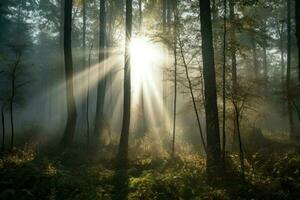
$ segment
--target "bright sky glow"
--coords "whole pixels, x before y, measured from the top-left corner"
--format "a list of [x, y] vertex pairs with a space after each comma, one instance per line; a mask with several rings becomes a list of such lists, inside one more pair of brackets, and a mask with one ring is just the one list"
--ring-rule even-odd
[[130, 49], [131, 60], [132, 74], [132, 81], [133, 89], [134, 91], [139, 90], [140, 90], [141, 87], [145, 87], [145, 82], [153, 80], [154, 76], [157, 76], [155, 68], [157, 69], [160, 68], [163, 63], [163, 49], [157, 44], [153, 42], [148, 38], [144, 37], [138, 37], [132, 39], [129, 49]]

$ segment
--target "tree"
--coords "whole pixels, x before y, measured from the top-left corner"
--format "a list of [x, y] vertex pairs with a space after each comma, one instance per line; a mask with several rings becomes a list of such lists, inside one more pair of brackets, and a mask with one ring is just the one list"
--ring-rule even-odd
[[288, 109], [289, 120], [290, 132], [290, 137], [291, 139], [295, 139], [294, 130], [293, 111], [292, 106], [291, 92], [290, 90], [291, 74], [291, 0], [287, 0], [287, 54], [286, 81], [286, 90]]
[[226, 20], [227, 10], [227, 0], [224, 0], [224, 8], [223, 27], [224, 31], [223, 36], [223, 59], [222, 78], [222, 99], [223, 107], [222, 114], [223, 118], [222, 125], [222, 153], [223, 163], [225, 159], [226, 149], [226, 126], [225, 128], [226, 122], [226, 40], [227, 30], [226, 26], [227, 26]]
[[105, 99], [106, 81], [105, 59], [105, 53], [106, 33], [106, 11], [105, 0], [100, 0], [100, 11], [99, 18], [100, 22], [99, 27], [99, 62], [98, 77], [97, 98], [96, 119], [95, 128], [94, 132], [96, 137], [101, 137], [101, 133], [104, 127], [104, 103]]
[[204, 77], [205, 97], [205, 103], [206, 126], [207, 142], [207, 170], [208, 174], [213, 175], [217, 172], [219, 167], [220, 161], [220, 141], [219, 124], [217, 103], [216, 86], [215, 64], [214, 61], [214, 50], [213, 46], [212, 27], [211, 16], [210, 1], [208, 0], [199, 0], [200, 12], [201, 33], [202, 37], [202, 48], [203, 70]]
[[300, 4], [299, 0], [295, 0], [295, 15], [296, 31], [297, 42], [298, 50], [298, 79], [300, 83]]
[[71, 146], [73, 142], [75, 133], [77, 114], [74, 96], [73, 85], [73, 69], [72, 52], [71, 41], [72, 19], [72, 0], [65, 0], [64, 11], [64, 49], [65, 71], [66, 90], [67, 108], [67, 122], [62, 140], [61, 139], [61, 144], [63, 148]]
[[172, 150], [171, 154], [173, 158], [175, 155], [175, 146], [176, 128], [176, 118], [177, 100], [177, 33], [178, 29], [177, 25], [178, 21], [178, 15], [177, 4], [174, 10], [174, 6], [173, 8], [175, 21], [174, 19], [174, 25], [173, 38], [174, 36], [173, 42], [173, 46], [174, 64], [174, 94], [173, 113], [173, 119], [172, 144]]
[[[83, 22], [82, 31], [82, 54], [83, 70], [85, 70], [86, 66], [86, 21], [87, 23], [86, 16], [86, 0], [82, 0], [82, 18]], [[88, 102], [84, 102], [83, 100], [82, 107], [82, 114], [83, 118], [81, 119], [84, 119], [84, 115], [85, 116], [89, 113], [87, 112], [89, 111], [85, 110], [89, 108], [84, 104]], [[83, 121], [85, 120], [82, 120], [82, 130], [84, 131], [84, 125], [85, 123]], [[88, 82], [87, 84], [87, 94], [89, 89], [88, 86]], [[88, 126], [88, 121], [87, 124], [86, 126]], [[87, 131], [89, 131], [88, 129], [87, 127]], [[89, 133], [86, 134], [89, 135]], [[87, 95], [88, 97], [88, 94]]]
[[182, 59], [183, 65], [185, 70], [186, 78], [188, 82], [188, 87], [190, 91], [191, 99], [192, 97], [192, 102], [196, 117], [200, 135], [202, 144], [203, 146], [204, 151], [206, 152], [206, 146], [204, 137], [200, 120], [200, 118], [197, 107], [196, 103], [196, 99], [194, 93], [191, 79], [189, 73], [188, 67], [188, 63], [186, 61], [183, 50], [183, 45], [184, 45], [179, 35], [179, 44], [180, 52]]
[[5, 112], [4, 110], [6, 105], [6, 102], [3, 102], [1, 108], [1, 114], [2, 130], [2, 138], [1, 151], [4, 152], [5, 148], [5, 115], [4, 111]]
[[128, 148], [129, 132], [130, 122], [131, 100], [131, 70], [130, 63], [131, 57], [130, 59], [129, 45], [131, 40], [132, 32], [132, 0], [126, 0], [126, 26], [125, 39], [126, 37], [125, 44], [125, 57], [124, 78], [124, 90], [123, 109], [123, 113], [122, 128], [119, 145], [117, 163], [117, 168], [123, 168], [123, 169], [127, 167], [128, 157]]
[[[235, 0], [229, 0], [230, 22], [231, 23], [230, 36], [230, 48], [231, 64], [232, 84], [233, 95], [234, 97], [236, 92], [237, 94], [237, 68], [236, 53], [237, 49], [236, 49], [235, 22]], [[234, 126], [233, 135], [233, 151], [236, 151], [238, 146], [238, 140], [237, 125], [236, 118], [234, 118], [233, 121], [233, 128]], [[232, 111], [235, 112], [235, 111], [236, 110]]]

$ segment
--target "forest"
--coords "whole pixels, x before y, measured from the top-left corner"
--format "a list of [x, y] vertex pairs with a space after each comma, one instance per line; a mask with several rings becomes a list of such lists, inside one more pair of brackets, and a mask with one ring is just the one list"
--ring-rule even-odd
[[153, 200], [295, 200], [300, 199], [300, 0], [70, 0], [0, 0], [0, 110], [1, 114], [0, 157], [0, 200]]

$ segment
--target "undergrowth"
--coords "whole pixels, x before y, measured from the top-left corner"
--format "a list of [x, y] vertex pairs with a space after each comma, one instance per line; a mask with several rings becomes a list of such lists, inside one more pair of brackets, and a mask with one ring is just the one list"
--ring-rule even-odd
[[228, 157], [225, 176], [212, 183], [206, 175], [205, 170], [205, 159], [197, 154], [181, 155], [174, 160], [168, 158], [158, 157], [141, 156], [131, 160], [127, 171], [114, 171], [112, 158], [103, 158], [99, 152], [92, 153], [75, 149], [60, 155], [52, 156], [45, 154], [38, 154], [33, 151], [19, 149], [1, 156], [0, 163], [0, 199], [6, 200], [35, 199], [44, 199], [55, 200], [70, 199], [75, 200], [122, 199], [136, 200], [140, 199], [183, 200], [194, 199], [296, 199], [300, 197], [300, 154], [293, 152], [287, 152], [265, 155], [258, 153], [252, 156], [251, 164], [247, 161], [245, 179], [241, 179], [239, 175], [238, 157], [234, 155]]

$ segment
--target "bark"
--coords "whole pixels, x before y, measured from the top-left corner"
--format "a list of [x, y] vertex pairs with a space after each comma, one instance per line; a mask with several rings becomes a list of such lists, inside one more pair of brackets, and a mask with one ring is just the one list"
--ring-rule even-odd
[[[229, 0], [230, 18], [231, 27], [230, 32], [230, 41], [231, 49], [230, 47], [231, 62], [232, 82], [232, 92], [233, 98], [236, 98], [237, 82], [237, 72], [236, 49], [236, 45], [235, 26], [235, 4], [234, 0]], [[233, 119], [233, 134], [232, 151], [237, 151], [238, 149], [238, 141], [237, 124], [235, 116]], [[235, 112], [234, 109], [233, 112]]]
[[100, 22], [99, 27], [99, 61], [98, 78], [97, 98], [96, 119], [95, 126], [95, 130], [94, 132], [96, 137], [100, 138], [105, 124], [104, 114], [104, 110], [106, 83], [106, 79], [105, 58], [105, 53], [106, 33], [106, 15], [105, 0], [100, 0], [100, 13], [99, 18]]
[[264, 77], [265, 87], [264, 85], [265, 92], [265, 96], [269, 95], [268, 94], [268, 73], [267, 58], [267, 46], [266, 42], [264, 42], [263, 47], [263, 59], [264, 73]]
[[220, 141], [219, 124], [217, 103], [216, 86], [215, 65], [214, 61], [214, 57], [213, 38], [210, 5], [210, 0], [199, 0], [200, 8], [201, 36], [202, 34], [202, 48], [203, 70], [204, 77], [205, 97], [205, 108], [206, 122], [207, 144], [207, 171], [209, 175], [215, 176], [219, 170], [220, 164]]
[[[82, 56], [83, 70], [85, 70], [86, 66], [86, 0], [82, 0], [82, 18], [83, 22], [82, 33]], [[85, 117], [86, 109], [86, 103], [83, 99], [82, 104], [82, 119], [86, 118]], [[85, 124], [84, 121], [83, 119], [82, 121], [82, 132], [84, 132], [84, 128]], [[83, 89], [85, 89], [84, 87]]]
[[67, 122], [65, 130], [64, 135], [61, 141], [61, 144], [63, 148], [71, 146], [73, 142], [75, 133], [77, 114], [74, 96], [73, 79], [73, 72], [72, 49], [71, 43], [72, 19], [72, 0], [65, 0], [64, 13], [64, 48], [65, 71], [66, 88], [67, 110]]
[[227, 10], [227, 0], [224, 0], [224, 16], [223, 21], [224, 25], [223, 26], [224, 30], [223, 37], [223, 59], [222, 78], [222, 95], [223, 107], [222, 114], [223, 118], [222, 125], [222, 155], [223, 161], [224, 163], [226, 152], [226, 47], [226, 40], [227, 30], [226, 26], [227, 26], [226, 20]]
[[4, 112], [5, 104], [3, 104], [1, 108], [1, 114], [2, 128], [2, 142], [1, 149], [3, 153], [5, 149], [5, 117]]
[[299, 0], [295, 0], [295, 16], [296, 32], [297, 43], [298, 51], [298, 80], [300, 83], [300, 2]]
[[259, 69], [257, 57], [257, 45], [255, 35], [255, 31], [253, 30], [251, 34], [252, 34], [252, 53], [253, 59], [252, 57], [253, 61], [254, 71], [254, 76], [256, 79], [259, 78]]
[[[141, 131], [142, 137], [147, 131], [147, 126], [145, 110], [144, 99], [144, 86], [143, 79], [141, 84], [140, 99], [140, 105], [141, 121]], [[143, 17], [142, 6], [142, 2], [143, 1], [139, 0], [139, 31], [141, 34], [142, 28]]]
[[13, 104], [15, 99], [16, 81], [16, 77], [17, 69], [20, 63], [21, 59], [21, 53], [16, 52], [16, 61], [13, 67], [12, 75], [11, 80], [11, 96], [9, 102], [10, 115], [11, 129], [11, 141], [10, 148], [13, 149], [14, 145], [14, 121], [13, 108]]
[[163, 0], [162, 5], [162, 17], [163, 29], [163, 33], [167, 32], [166, 31], [166, 27], [167, 21], [166, 22], [167, 16], [167, 0]]
[[[169, 51], [168, 47], [166, 47], [165, 52], [166, 58], [166, 62], [165, 62], [162, 70], [163, 76], [163, 86], [162, 90], [163, 100], [163, 105], [165, 109], [163, 114], [162, 125], [163, 131], [165, 131], [167, 130], [168, 118], [168, 112], [169, 110], [167, 106], [167, 83], [168, 85], [167, 78], [167, 73], [166, 75], [167, 68], [169, 65]], [[162, 15], [163, 33], [164, 37], [168, 38], [167, 37], [167, 25], [169, 26], [167, 23], [167, 19], [168, 9], [167, 11], [168, 5], [168, 0], [163, 0], [162, 11]]]
[[286, 82], [286, 89], [288, 108], [289, 123], [290, 129], [290, 139], [295, 140], [296, 138], [294, 127], [293, 110], [292, 105], [292, 101], [290, 93], [290, 86], [291, 68], [291, 0], [287, 0], [287, 63]]
[[142, 13], [142, 0], [139, 0], [138, 5], [139, 3], [139, 31], [141, 31], [143, 18]]
[[87, 88], [86, 105], [86, 118], [87, 130], [86, 134], [87, 132], [87, 146], [91, 145], [90, 144], [90, 130], [89, 113], [89, 98], [90, 94], [89, 96], [90, 88], [90, 71], [91, 61], [91, 57], [93, 46], [92, 44], [91, 46], [88, 58], [88, 71], [87, 84]]
[[166, 20], [168, 27], [168, 31], [170, 34], [171, 26], [171, 14], [172, 10], [171, 1], [173, 0], [165, 0], [167, 1], [166, 5], [167, 3], [167, 9], [166, 7], [167, 11], [165, 12], [167, 12], [166, 16]]
[[131, 100], [131, 70], [130, 63], [131, 57], [130, 59], [129, 44], [131, 39], [132, 33], [132, 0], [126, 0], [126, 31], [125, 54], [125, 58], [124, 79], [124, 87], [123, 112], [122, 129], [119, 146], [118, 153], [117, 168], [122, 169], [127, 168], [128, 156], [128, 148], [129, 132], [130, 122]]
[[174, 158], [175, 154], [175, 146], [176, 128], [176, 117], [177, 99], [177, 29], [176, 25], [177, 21], [177, 12], [175, 15], [174, 38], [174, 48], [173, 52], [174, 58], [174, 94], [173, 111], [173, 120], [172, 143], [172, 158]]
[[240, 165], [242, 178], [244, 179], [245, 170], [244, 169], [245, 165], [244, 167], [244, 153], [242, 143], [240, 128], [240, 109], [238, 107], [236, 100], [233, 100], [234, 104], [235, 114], [235, 119], [237, 130], [238, 139], [239, 147], [239, 151]]
[[280, 45], [281, 61], [281, 81], [283, 92], [285, 88], [284, 87], [284, 82], [285, 74], [284, 70], [285, 72], [285, 67], [284, 52], [284, 41], [283, 37], [284, 23], [281, 23], [280, 28], [279, 26], [280, 41]]

